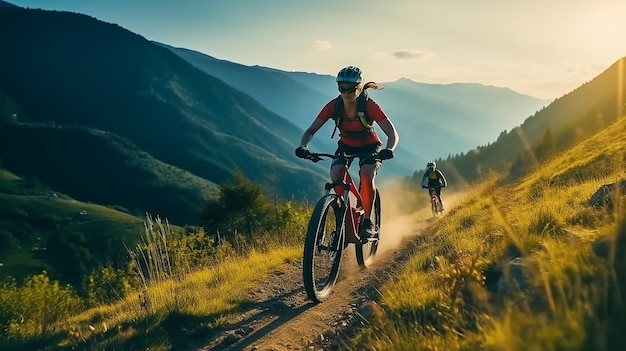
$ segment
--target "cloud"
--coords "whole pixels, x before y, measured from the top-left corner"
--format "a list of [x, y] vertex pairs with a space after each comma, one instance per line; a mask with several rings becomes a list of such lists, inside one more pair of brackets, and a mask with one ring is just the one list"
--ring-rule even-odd
[[315, 45], [315, 49], [318, 51], [327, 51], [331, 49], [332, 48], [332, 44], [328, 41], [322, 40], [316, 40]]
[[424, 60], [434, 56], [432, 53], [424, 51], [413, 50], [409, 49], [405, 49], [403, 50], [399, 50], [395, 52], [392, 54], [395, 58], [399, 59], [420, 60]]

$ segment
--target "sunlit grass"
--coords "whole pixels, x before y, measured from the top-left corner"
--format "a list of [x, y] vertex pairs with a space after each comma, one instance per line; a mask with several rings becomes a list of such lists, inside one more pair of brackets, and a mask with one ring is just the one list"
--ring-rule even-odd
[[[201, 229], [196, 233], [183, 236], [172, 230], [167, 222], [149, 217], [145, 223], [145, 233], [136, 249], [129, 249], [141, 284], [138, 290], [112, 303], [83, 310], [83, 301], [68, 287], [59, 287], [58, 283], [49, 281], [46, 276], [36, 277], [35, 283], [21, 287], [14, 284], [1, 287], [0, 306], [7, 307], [13, 304], [24, 308], [11, 307], [4, 312], [1, 327], [8, 332], [2, 338], [6, 349], [56, 349], [61, 348], [90, 350], [109, 349], [154, 349], [171, 350], [182, 335], [187, 339], [200, 338], [217, 327], [233, 322], [232, 314], [248, 302], [250, 292], [271, 274], [282, 271], [287, 264], [301, 259], [301, 225], [285, 225], [283, 233], [263, 235], [261, 239], [242, 244], [237, 251], [227, 242], [206, 253], [195, 251], [194, 246], [208, 237]], [[46, 305], [46, 301], [62, 301], [50, 305]], [[285, 240], [277, 239], [286, 234]]]
[[[626, 306], [626, 299], [613, 292], [620, 282], [609, 260], [596, 254], [593, 248], [599, 238], [614, 238], [624, 220], [620, 204], [612, 211], [591, 208], [589, 199], [603, 185], [625, 179], [626, 133], [621, 132], [626, 122], [620, 119], [615, 125], [560, 156], [538, 167], [526, 177], [510, 184], [490, 180], [477, 192], [466, 198], [424, 234], [425, 240], [402, 269], [381, 290], [381, 310], [349, 345], [349, 349], [382, 350], [511, 350], [611, 350], [620, 344], [618, 326], [608, 321], [624, 319], [606, 306]], [[507, 270], [507, 262], [517, 256], [515, 270]], [[494, 268], [500, 275], [497, 281], [493, 281]]]
[[138, 334], [147, 333], [131, 327], [147, 323], [150, 328], [156, 328], [171, 315], [183, 316], [187, 319], [197, 318], [201, 321], [196, 328], [207, 331], [228, 322], [226, 316], [237, 309], [247, 298], [249, 292], [270, 274], [275, 271], [280, 271], [287, 263], [298, 259], [301, 254], [300, 248], [292, 247], [285, 247], [264, 253], [252, 252], [247, 257], [227, 260], [206, 269], [186, 274], [176, 279], [166, 280], [150, 286], [138, 295], [130, 296], [115, 304], [92, 309], [57, 326], [68, 331], [68, 335], [73, 336], [75, 340], [67, 339], [65, 343], [75, 343], [86, 336], [92, 338], [97, 334], [104, 334], [112, 330], [118, 330], [120, 340]]

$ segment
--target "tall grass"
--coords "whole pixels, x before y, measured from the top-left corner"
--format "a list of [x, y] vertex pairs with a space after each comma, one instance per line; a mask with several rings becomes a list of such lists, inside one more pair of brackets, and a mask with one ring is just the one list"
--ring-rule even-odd
[[184, 233], [173, 230], [167, 221], [147, 215], [141, 243], [134, 248], [126, 248], [132, 260], [131, 269], [135, 277], [126, 277], [122, 271], [103, 268], [100, 279], [121, 279], [107, 284], [117, 289], [114, 293], [98, 291], [104, 284], [90, 281], [90, 291], [99, 296], [89, 296], [89, 301], [108, 301], [101, 295], [118, 296], [112, 302], [87, 309], [85, 301], [69, 287], [63, 287], [49, 279], [45, 274], [33, 277], [20, 287], [13, 280], [0, 287], [0, 321], [2, 349], [37, 349], [42, 350], [73, 349], [90, 350], [113, 349], [171, 349], [205, 334], [229, 321], [227, 316], [246, 302], [248, 292], [272, 272], [279, 270], [287, 263], [300, 259], [305, 223], [293, 217], [274, 232], [262, 232], [253, 239], [235, 236], [237, 247], [228, 242], [215, 243], [215, 236], [209, 235], [201, 228], [192, 233]]

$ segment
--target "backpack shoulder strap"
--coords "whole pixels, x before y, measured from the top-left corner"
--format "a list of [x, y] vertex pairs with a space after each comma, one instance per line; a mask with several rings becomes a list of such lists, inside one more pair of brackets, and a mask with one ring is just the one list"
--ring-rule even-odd
[[[364, 93], [359, 95], [357, 102], [357, 115], [363, 125], [369, 132], [373, 127], [373, 123], [369, 122], [367, 112], [367, 103], [369, 99], [368, 95]], [[331, 136], [333, 138], [343, 119], [344, 113], [344, 105], [343, 100], [340, 95], [335, 99], [335, 113], [333, 119], [335, 122], [335, 127]]]
[[340, 95], [335, 99], [335, 112], [333, 117], [332, 117], [335, 122], [335, 126], [333, 131], [331, 135], [331, 139], [333, 138], [343, 118], [343, 114], [344, 106], [343, 101]]
[[344, 105], [341, 96], [338, 96], [335, 100], [335, 105], [334, 116], [332, 117], [335, 122], [336, 126], [338, 127], [340, 123], [343, 118]]
[[368, 119], [367, 110], [367, 101], [369, 100], [369, 96], [367, 94], [363, 93], [358, 97], [357, 106], [357, 115], [358, 115], [361, 122], [366, 129], [372, 129], [373, 127], [373, 123], [370, 123]]

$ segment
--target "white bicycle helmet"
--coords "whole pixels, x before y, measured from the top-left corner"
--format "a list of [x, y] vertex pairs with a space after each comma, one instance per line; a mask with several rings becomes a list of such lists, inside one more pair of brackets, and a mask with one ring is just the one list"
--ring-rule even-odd
[[427, 168], [431, 168], [435, 169], [436, 167], [436, 163], [433, 161], [431, 161], [427, 163]]
[[341, 69], [338, 73], [336, 79], [336, 83], [351, 83], [360, 84], [362, 81], [362, 70], [355, 66], [348, 66]]

